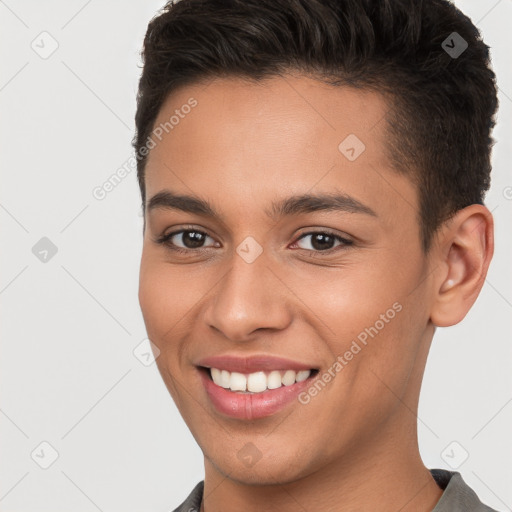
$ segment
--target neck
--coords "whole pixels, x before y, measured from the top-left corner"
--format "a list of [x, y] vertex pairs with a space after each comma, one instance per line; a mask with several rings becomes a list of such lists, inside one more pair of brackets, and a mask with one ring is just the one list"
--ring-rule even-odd
[[416, 442], [404, 447], [403, 440], [411, 437], [411, 432], [399, 432], [395, 431], [394, 441], [383, 446], [381, 438], [377, 447], [375, 443], [368, 443], [364, 450], [358, 449], [357, 454], [351, 453], [339, 461], [327, 465], [305, 476], [291, 482], [281, 482], [277, 479], [268, 483], [248, 484], [234, 479], [232, 474], [223, 474], [205, 458], [205, 482], [202, 512], [233, 512], [241, 510], [248, 512], [267, 511], [294, 512], [298, 510], [335, 510], [341, 512], [351, 512], [363, 510], [378, 510], [382, 512], [431, 512], [443, 493], [421, 460]]

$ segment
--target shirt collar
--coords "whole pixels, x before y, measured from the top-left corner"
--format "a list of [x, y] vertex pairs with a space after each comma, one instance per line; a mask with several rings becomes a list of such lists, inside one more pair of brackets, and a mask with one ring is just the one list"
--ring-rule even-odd
[[[437, 484], [444, 492], [432, 512], [498, 512], [482, 504], [475, 492], [465, 483], [460, 473], [441, 469], [429, 469], [432, 475]], [[172, 512], [199, 512], [203, 495], [204, 485], [204, 480], [198, 483], [183, 503]]]

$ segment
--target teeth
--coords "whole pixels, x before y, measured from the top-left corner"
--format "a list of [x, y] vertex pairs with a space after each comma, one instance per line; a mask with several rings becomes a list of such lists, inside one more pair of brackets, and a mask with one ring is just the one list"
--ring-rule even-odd
[[247, 391], [253, 393], [259, 393], [271, 389], [276, 389], [282, 386], [289, 386], [297, 382], [301, 382], [307, 379], [311, 375], [311, 370], [304, 370], [297, 372], [291, 370], [287, 370], [283, 372], [275, 370], [268, 373], [261, 371], [255, 372], [247, 375], [236, 372], [231, 372], [214, 368], [210, 368], [210, 373], [214, 383], [224, 388], [233, 391]]
[[294, 384], [296, 376], [296, 372], [292, 370], [287, 370], [283, 376], [282, 377], [282, 383], [284, 386], [288, 386]]
[[210, 371], [213, 381], [220, 384], [222, 371], [216, 368], [211, 368]]
[[296, 382], [300, 382], [306, 380], [310, 375], [310, 370], [305, 370], [297, 372], [296, 378]]
[[226, 371], [227, 370], [222, 370], [221, 372], [220, 381], [217, 383], [221, 386], [227, 389], [229, 389], [230, 385], [230, 372]]
[[267, 378], [267, 385], [268, 389], [275, 389], [281, 387], [282, 384], [280, 371], [271, 371]]
[[247, 387], [247, 377], [243, 374], [235, 372], [231, 372], [230, 379], [230, 386], [229, 386], [232, 391], [246, 391]]
[[247, 378], [247, 390], [251, 392], [261, 392], [267, 390], [267, 377], [264, 372], [260, 371], [255, 373], [249, 374]]

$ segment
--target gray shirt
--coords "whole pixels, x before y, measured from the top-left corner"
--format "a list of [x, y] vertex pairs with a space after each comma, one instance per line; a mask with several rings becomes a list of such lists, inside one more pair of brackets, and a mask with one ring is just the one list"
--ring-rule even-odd
[[[466, 484], [459, 473], [441, 469], [431, 469], [430, 472], [438, 485], [444, 491], [440, 499], [432, 512], [499, 512], [494, 509], [492, 509], [482, 503], [475, 492]], [[195, 487], [190, 494], [182, 504], [176, 508], [173, 512], [199, 512], [203, 495], [204, 481], [200, 481]]]

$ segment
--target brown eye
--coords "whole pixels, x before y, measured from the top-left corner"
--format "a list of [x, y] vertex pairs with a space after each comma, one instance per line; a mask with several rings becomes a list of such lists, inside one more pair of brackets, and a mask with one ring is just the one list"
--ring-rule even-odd
[[185, 248], [194, 249], [202, 247], [207, 236], [206, 234], [198, 231], [182, 231], [172, 235], [179, 241], [181, 237], [181, 242]]
[[[353, 242], [333, 233], [327, 232], [322, 232], [313, 232], [304, 234], [296, 241], [294, 245], [297, 245], [302, 249], [319, 252], [326, 252], [341, 246], [341, 248], [351, 245]], [[309, 239], [310, 240], [301, 247], [298, 242]]]
[[206, 240], [211, 239], [215, 244], [215, 240], [206, 233], [198, 230], [187, 229], [189, 230], [181, 230], [172, 232], [163, 236], [157, 240], [157, 243], [162, 244], [173, 250], [176, 250], [182, 252], [192, 251], [208, 247], [210, 246], [204, 246]]

